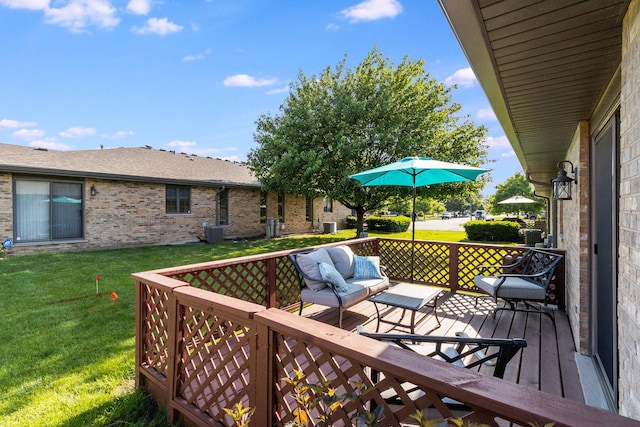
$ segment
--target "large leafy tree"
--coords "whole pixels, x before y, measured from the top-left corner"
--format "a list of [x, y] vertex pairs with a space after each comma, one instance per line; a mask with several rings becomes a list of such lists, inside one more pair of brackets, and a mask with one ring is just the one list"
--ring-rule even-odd
[[[280, 115], [265, 114], [258, 118], [254, 136], [258, 146], [248, 154], [249, 166], [266, 190], [284, 192], [297, 195], [327, 197], [340, 202], [357, 213], [357, 231], [361, 232], [364, 212], [379, 209], [390, 195], [410, 195], [409, 190], [395, 187], [363, 187], [349, 175], [395, 161], [408, 156], [423, 156], [475, 166], [485, 163], [486, 151], [484, 140], [486, 129], [457, 116], [461, 106], [451, 101], [450, 89], [433, 79], [423, 68], [423, 61], [411, 61], [406, 57], [399, 65], [392, 65], [375, 47], [363, 61], [352, 69], [346, 67], [346, 57], [333, 68], [328, 67], [318, 75], [306, 76], [301, 72], [280, 109]], [[464, 184], [458, 183], [434, 186], [419, 191], [424, 195], [434, 196], [478, 188], [482, 183]]]
[[544, 202], [538, 201], [534, 203], [520, 204], [499, 204], [499, 202], [514, 196], [519, 195], [533, 200], [537, 200], [534, 195], [530, 185], [523, 174], [519, 172], [510, 177], [502, 184], [496, 185], [496, 193], [489, 198], [491, 207], [490, 211], [495, 214], [507, 213], [525, 211], [536, 213], [540, 213], [544, 208]]

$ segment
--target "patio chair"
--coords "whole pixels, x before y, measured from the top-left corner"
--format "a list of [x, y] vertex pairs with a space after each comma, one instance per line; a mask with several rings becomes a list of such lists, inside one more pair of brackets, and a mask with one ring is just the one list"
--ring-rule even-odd
[[[497, 303], [498, 297], [506, 302], [502, 307], [496, 307], [493, 314], [494, 319], [498, 311], [507, 310], [545, 314], [555, 323], [552, 315], [538, 306], [531, 305], [529, 301], [535, 301], [547, 304], [547, 290], [553, 278], [557, 265], [562, 260], [563, 255], [535, 249], [529, 249], [513, 263], [501, 266], [491, 265], [479, 266], [479, 274], [473, 278], [475, 286], [492, 297]], [[525, 308], [517, 308], [521, 301]], [[492, 272], [497, 272], [497, 275], [488, 275]]]
[[[360, 325], [358, 334], [389, 343], [395, 346], [446, 362], [462, 368], [472, 369], [481, 365], [494, 366], [493, 376], [497, 378], [503, 378], [508, 364], [521, 349], [527, 346], [526, 340], [518, 338], [501, 339], [497, 338], [472, 338], [461, 332], [456, 333], [456, 337], [409, 334], [393, 334], [371, 333], [363, 331]], [[424, 395], [424, 391], [408, 381], [401, 385], [409, 400], [415, 401]], [[395, 389], [391, 388], [381, 393], [381, 397], [389, 404], [401, 405], [402, 402]], [[450, 409], [463, 410], [470, 410], [468, 406], [450, 398], [446, 397], [440, 400]], [[372, 371], [372, 382], [377, 383], [380, 379], [380, 372]], [[434, 345], [435, 349], [425, 346], [425, 342]]]
[[[390, 334], [365, 332], [359, 326], [358, 333], [371, 338], [391, 343], [396, 346], [447, 362], [468, 369], [482, 365], [495, 366], [493, 377], [503, 378], [507, 366], [520, 349], [527, 346], [526, 340], [518, 338], [473, 338], [464, 333], [458, 332], [455, 337], [445, 336], [437, 336], [414, 334]], [[430, 343], [435, 345], [435, 349], [426, 353], [420, 350], [425, 349], [424, 343]], [[473, 361], [463, 362], [469, 356], [473, 356]]]

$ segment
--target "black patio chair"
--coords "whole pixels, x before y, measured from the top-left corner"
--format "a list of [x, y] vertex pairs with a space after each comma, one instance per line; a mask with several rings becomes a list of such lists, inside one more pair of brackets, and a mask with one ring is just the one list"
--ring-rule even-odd
[[[535, 249], [530, 249], [512, 263], [505, 265], [484, 265], [479, 267], [479, 274], [473, 278], [475, 286], [492, 297], [496, 303], [499, 298], [505, 301], [505, 305], [501, 307], [496, 307], [493, 314], [494, 318], [498, 311], [503, 310], [534, 312], [547, 315], [555, 323], [551, 314], [529, 303], [529, 301], [535, 301], [547, 304], [547, 294], [548, 288], [553, 279], [557, 265], [562, 259], [564, 255]], [[519, 301], [525, 305], [524, 309], [518, 308]], [[489, 273], [498, 273], [493, 276]]]

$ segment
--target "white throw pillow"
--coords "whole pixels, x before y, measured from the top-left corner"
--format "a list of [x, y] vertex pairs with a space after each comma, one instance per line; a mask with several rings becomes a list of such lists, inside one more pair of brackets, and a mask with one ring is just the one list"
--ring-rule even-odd
[[343, 293], [347, 292], [347, 284], [341, 274], [334, 266], [324, 262], [320, 262], [318, 266], [319, 271], [322, 278], [324, 280], [331, 283], [335, 287], [337, 291]]

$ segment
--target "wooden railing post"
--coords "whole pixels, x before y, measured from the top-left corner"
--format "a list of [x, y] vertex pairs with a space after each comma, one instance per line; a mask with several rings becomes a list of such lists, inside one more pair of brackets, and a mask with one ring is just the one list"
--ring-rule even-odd
[[167, 349], [168, 353], [167, 368], [167, 379], [166, 402], [169, 421], [173, 424], [176, 420], [178, 413], [174, 405], [176, 394], [178, 368], [177, 363], [179, 359], [176, 355], [182, 350], [181, 347], [184, 344], [182, 339], [178, 322], [178, 302], [174, 292], [169, 292], [167, 304]]
[[449, 287], [451, 292], [455, 294], [459, 288], [459, 267], [459, 245], [453, 243], [448, 244], [449, 248]]
[[267, 270], [266, 274], [267, 280], [267, 288], [266, 307], [269, 308], [273, 307], [277, 307], [277, 269], [276, 258], [270, 257], [267, 261], [266, 266]]
[[273, 383], [276, 379], [274, 367], [275, 351], [273, 347], [273, 343], [271, 331], [267, 325], [254, 318], [255, 323], [257, 347], [255, 355], [255, 365], [256, 373], [254, 377], [255, 395], [255, 411], [252, 420], [252, 425], [259, 426], [265, 426], [272, 425], [274, 418], [274, 399], [273, 390], [275, 389]]

